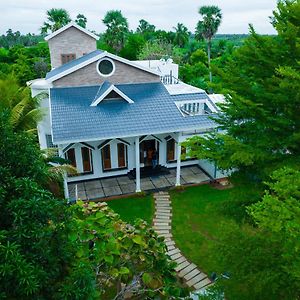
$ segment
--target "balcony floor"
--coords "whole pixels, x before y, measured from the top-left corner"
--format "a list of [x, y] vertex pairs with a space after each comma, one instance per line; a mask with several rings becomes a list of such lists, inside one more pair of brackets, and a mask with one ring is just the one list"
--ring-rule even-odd
[[[76, 183], [68, 183], [69, 192], [71, 200], [75, 200], [75, 186], [77, 183], [78, 197], [82, 200], [94, 200], [135, 193], [135, 179], [130, 179], [126, 174], [125, 176], [121, 176], [83, 181]], [[154, 191], [166, 189], [175, 186], [176, 178], [176, 168], [169, 170], [170, 174], [164, 175], [152, 176], [144, 178], [141, 178], [141, 189], [144, 191]], [[193, 166], [181, 167], [181, 185], [195, 184], [209, 181], [210, 179], [203, 171], [203, 170], [196, 165]]]

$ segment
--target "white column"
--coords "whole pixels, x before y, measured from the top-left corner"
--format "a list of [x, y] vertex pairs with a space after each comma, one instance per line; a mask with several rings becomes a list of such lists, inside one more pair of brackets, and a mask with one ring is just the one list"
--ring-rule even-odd
[[63, 175], [64, 185], [64, 193], [65, 199], [69, 199], [70, 198], [69, 196], [69, 192], [68, 188], [67, 179], [66, 179], [67, 177], [66, 172], [64, 176]]
[[[69, 193], [67, 181], [67, 174], [65, 171], [63, 177], [64, 194], [65, 199], [69, 199], [70, 197], [69, 198]], [[62, 146], [60, 145], [58, 145], [59, 156], [62, 158], [64, 158], [64, 156], [62, 150]]]
[[181, 163], [181, 148], [180, 139], [181, 133], [178, 133], [177, 142], [177, 161], [176, 178], [176, 184], [174, 185], [178, 186], [182, 185], [180, 183], [180, 179]]
[[136, 175], [136, 193], [141, 192], [140, 179], [140, 148], [139, 137], [135, 137], [135, 157]]

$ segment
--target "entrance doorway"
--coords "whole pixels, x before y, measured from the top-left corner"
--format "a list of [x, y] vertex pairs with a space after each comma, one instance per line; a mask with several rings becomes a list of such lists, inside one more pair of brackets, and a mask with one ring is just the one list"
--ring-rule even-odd
[[144, 166], [152, 166], [152, 161], [155, 157], [156, 155], [157, 165], [159, 164], [159, 143], [157, 140], [154, 139], [150, 140], [146, 140], [140, 143], [140, 162], [144, 164]]

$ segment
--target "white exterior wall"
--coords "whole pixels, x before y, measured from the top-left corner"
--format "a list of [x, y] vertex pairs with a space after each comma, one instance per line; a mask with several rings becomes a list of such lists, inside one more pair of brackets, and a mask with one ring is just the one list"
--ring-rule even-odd
[[218, 179], [223, 178], [228, 176], [230, 174], [221, 171], [217, 169], [215, 171], [215, 164], [212, 163], [207, 160], [200, 160], [199, 162], [199, 166], [205, 171], [212, 177], [215, 179]]
[[51, 125], [50, 116], [49, 103], [49, 99], [48, 97], [42, 99], [40, 105], [43, 115], [43, 119], [39, 122], [38, 123], [37, 128], [39, 141], [40, 147], [41, 149], [45, 149], [47, 148], [46, 135], [51, 135]]
[[[127, 168], [118, 170], [106, 171], [102, 171], [102, 159], [101, 150], [96, 148], [105, 141], [89, 142], [87, 144], [95, 148], [95, 150], [91, 150], [92, 152], [93, 174], [81, 175], [68, 178], [68, 182], [72, 182], [77, 181], [93, 179], [106, 177], [110, 177], [122, 175], [126, 175], [127, 173], [135, 168], [135, 149], [134, 138], [123, 138], [123, 140], [131, 144], [127, 148]], [[165, 139], [165, 137], [171, 134], [165, 134], [161, 135], [156, 135], [162, 142], [157, 141], [159, 144], [159, 165], [169, 168], [176, 168], [176, 161], [169, 163], [168, 164], [166, 160], [167, 154], [167, 142]], [[111, 150], [111, 165], [112, 169], [118, 168], [117, 144], [121, 142], [118, 140], [113, 140], [109, 143]], [[75, 150], [77, 168], [81, 171], [82, 162], [81, 149], [84, 145], [79, 143], [72, 146]], [[198, 165], [202, 167], [202, 161], [198, 160], [189, 160], [181, 162], [181, 166]], [[144, 140], [150, 140], [155, 139], [153, 136], [149, 136]], [[60, 145], [61, 150], [69, 145]], [[175, 160], [177, 160], [177, 154], [175, 150]], [[145, 165], [141, 162], [140, 167], [142, 167]], [[212, 170], [213, 165], [210, 166]], [[207, 166], [209, 166], [208, 162]]]

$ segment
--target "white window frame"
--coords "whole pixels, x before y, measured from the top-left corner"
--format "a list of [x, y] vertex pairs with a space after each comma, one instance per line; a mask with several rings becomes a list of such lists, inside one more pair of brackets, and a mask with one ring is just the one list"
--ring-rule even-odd
[[[114, 61], [112, 59], [105, 57], [101, 59], [97, 62], [96, 67], [96, 69], [98, 73], [101, 77], [108, 77], [112, 76], [115, 72], [115, 68], [116, 69]], [[103, 61], [105, 61], [106, 60], [112, 63], [113, 69], [111, 73], [107, 74], [102, 74], [99, 69], [99, 64]]]

